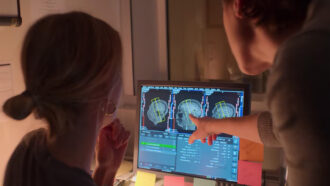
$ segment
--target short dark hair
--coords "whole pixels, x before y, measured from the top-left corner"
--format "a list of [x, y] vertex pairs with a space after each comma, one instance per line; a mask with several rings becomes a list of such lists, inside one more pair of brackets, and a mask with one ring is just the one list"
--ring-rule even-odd
[[[250, 18], [255, 18], [258, 20], [257, 24], [265, 26], [274, 32], [281, 33], [296, 27], [301, 26], [306, 18], [308, 10], [308, 6], [312, 0], [244, 0], [243, 3], [242, 13], [245, 17]], [[224, 0], [227, 1], [233, 1], [231, 0]]]

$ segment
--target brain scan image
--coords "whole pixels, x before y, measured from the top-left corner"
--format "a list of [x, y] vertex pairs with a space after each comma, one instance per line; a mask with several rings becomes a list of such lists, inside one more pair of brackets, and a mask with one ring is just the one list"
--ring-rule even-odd
[[201, 105], [200, 102], [194, 99], [188, 99], [181, 101], [179, 105], [178, 106], [178, 111], [176, 114], [176, 124], [183, 128], [185, 130], [195, 130], [195, 126], [189, 118], [189, 114], [191, 114], [195, 116], [196, 117], [201, 117], [202, 113], [201, 109]]
[[151, 100], [151, 105], [150, 103], [149, 108], [147, 112], [148, 119], [155, 125], [156, 125], [165, 121], [166, 120], [165, 117], [168, 112], [167, 105], [166, 101], [162, 100], [158, 97]]
[[218, 119], [226, 118], [231, 117], [235, 117], [235, 107], [231, 104], [224, 101], [221, 101], [217, 103], [216, 102], [215, 106], [212, 111], [212, 117]]

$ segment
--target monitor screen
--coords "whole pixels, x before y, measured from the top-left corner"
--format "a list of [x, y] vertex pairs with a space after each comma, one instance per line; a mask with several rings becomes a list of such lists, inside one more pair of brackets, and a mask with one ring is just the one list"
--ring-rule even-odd
[[246, 102], [249, 97], [247, 91], [246, 84], [241, 84], [242, 88], [237, 84], [220, 84], [217, 86], [211, 86], [207, 84], [195, 85], [181, 83], [180, 85], [170, 84], [166, 85], [142, 83], [139, 87], [139, 103], [140, 107], [139, 112], [139, 119], [137, 161], [137, 168], [168, 173], [235, 182], [237, 182], [237, 171], [239, 151], [239, 137], [223, 134], [219, 134], [211, 146], [198, 140], [192, 144], [188, 144], [189, 137], [196, 128], [189, 118], [190, 113], [196, 117], [210, 117], [219, 119], [231, 117], [241, 117], [249, 111], [246, 107]]

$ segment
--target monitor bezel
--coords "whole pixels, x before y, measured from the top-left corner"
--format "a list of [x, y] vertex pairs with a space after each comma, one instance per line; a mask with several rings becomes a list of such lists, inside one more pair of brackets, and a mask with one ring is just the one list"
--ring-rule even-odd
[[139, 170], [146, 172], [153, 173], [159, 176], [171, 175], [174, 176], [181, 176], [188, 180], [192, 180], [194, 178], [199, 178], [217, 181], [218, 182], [220, 181], [224, 183], [238, 183], [235, 182], [217, 178], [217, 179], [203, 177], [203, 176], [187, 174], [183, 173], [175, 173], [165, 172], [154, 170], [138, 168], [137, 164], [138, 152], [139, 137], [140, 123], [139, 124], [141, 101], [141, 90], [142, 86], [159, 86], [178, 87], [176, 86], [185, 87], [192, 87], [215, 88], [236, 89], [244, 91], [244, 101], [243, 116], [249, 115], [251, 110], [251, 95], [250, 84], [238, 82], [230, 81], [222, 81], [200, 82], [178, 81], [162, 81], [146, 80], [138, 81], [137, 90], [137, 101], [136, 118], [137, 124], [134, 125], [134, 146], [133, 169], [133, 173], [135, 173]]

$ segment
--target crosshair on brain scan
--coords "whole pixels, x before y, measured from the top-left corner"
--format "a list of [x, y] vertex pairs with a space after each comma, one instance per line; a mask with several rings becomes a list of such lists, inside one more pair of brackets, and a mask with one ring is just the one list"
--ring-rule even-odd
[[189, 118], [189, 114], [191, 114], [195, 116], [196, 117], [201, 117], [202, 115], [201, 103], [197, 100], [193, 99], [186, 99], [182, 101], [181, 101], [179, 105], [178, 106], [178, 112], [176, 113], [176, 117], [175, 117], [177, 125], [184, 129], [185, 130], [195, 130], [195, 126]]
[[137, 165], [139, 169], [147, 169], [162, 172], [187, 175], [204, 178], [225, 180], [233, 182], [237, 182], [238, 169], [239, 137], [219, 133], [215, 141], [211, 147], [197, 139], [193, 144], [188, 144], [188, 140], [191, 134], [196, 128], [195, 124], [190, 120], [189, 115], [193, 115], [198, 118], [205, 117], [210, 117], [220, 119], [232, 117], [239, 117], [243, 116], [244, 97], [244, 89], [236, 89], [203, 88], [172, 86], [141, 86], [140, 109], [140, 118]]
[[165, 117], [168, 111], [167, 106], [167, 105], [166, 101], [162, 100], [158, 97], [157, 97], [153, 99], [152, 98], [150, 106], [149, 107], [147, 114], [149, 120], [155, 125], [156, 125], [165, 121]]
[[216, 102], [215, 106], [212, 111], [212, 117], [218, 119], [220, 119], [228, 117], [235, 117], [235, 107], [231, 104], [224, 101], [221, 101], [217, 103]]

